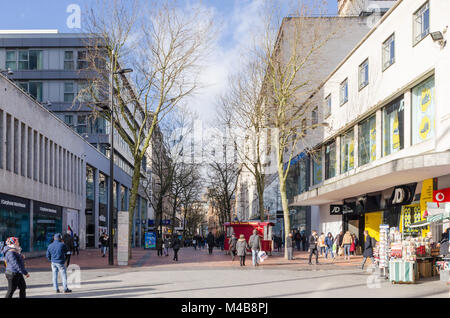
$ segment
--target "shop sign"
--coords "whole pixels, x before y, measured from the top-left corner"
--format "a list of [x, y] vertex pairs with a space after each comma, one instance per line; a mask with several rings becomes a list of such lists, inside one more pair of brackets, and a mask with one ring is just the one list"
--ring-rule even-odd
[[410, 204], [413, 200], [414, 199], [415, 191], [417, 183], [413, 183], [405, 185], [397, 186], [396, 186], [393, 191], [391, 197], [388, 202], [390, 206], [406, 205]]
[[0, 208], [7, 210], [13, 210], [17, 212], [29, 212], [29, 200], [9, 195], [4, 194], [0, 194]]
[[442, 189], [434, 191], [433, 192], [433, 201], [436, 202], [440, 203], [443, 202], [450, 202], [450, 188], [444, 188], [446, 189]]
[[34, 208], [34, 212], [35, 214], [48, 215], [53, 215], [58, 217], [62, 217], [62, 208], [57, 206], [52, 205], [36, 201], [33, 202]]
[[348, 214], [352, 214], [354, 213], [354, 209], [352, 208], [348, 205], [344, 204], [342, 207], [342, 214], [344, 215]]
[[343, 211], [343, 205], [330, 205], [330, 215], [341, 215], [343, 214], [342, 209]]

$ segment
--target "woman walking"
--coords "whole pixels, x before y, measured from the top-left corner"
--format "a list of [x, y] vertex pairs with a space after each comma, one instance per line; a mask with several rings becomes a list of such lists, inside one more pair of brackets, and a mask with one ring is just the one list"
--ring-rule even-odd
[[325, 248], [326, 246], [325, 254], [325, 258], [329, 257], [328, 256], [328, 253], [331, 253], [331, 257], [334, 259], [333, 249], [334, 241], [332, 234], [329, 231], [325, 239]]
[[26, 298], [26, 284], [23, 276], [30, 277], [28, 273], [25, 268], [24, 261], [24, 257], [21, 253], [21, 249], [18, 238], [14, 237], [11, 237], [6, 240], [6, 246], [3, 251], [6, 265], [5, 275], [8, 282], [8, 289], [5, 298], [12, 298], [13, 295], [16, 289], [19, 288], [19, 298]]
[[343, 237], [342, 244], [342, 246], [341, 246], [344, 250], [344, 258], [346, 261], [346, 259], [350, 260], [350, 251], [351, 245], [353, 240], [350, 232], [348, 230]]
[[229, 244], [229, 250], [232, 257], [232, 260], [233, 262], [236, 255], [236, 246], [237, 240], [235, 235], [234, 232], [228, 242]]
[[245, 266], [245, 261], [246, 251], [249, 247], [247, 242], [246, 242], [244, 234], [241, 234], [239, 238], [236, 243], [237, 256], [241, 257], [240, 258], [240, 266]]

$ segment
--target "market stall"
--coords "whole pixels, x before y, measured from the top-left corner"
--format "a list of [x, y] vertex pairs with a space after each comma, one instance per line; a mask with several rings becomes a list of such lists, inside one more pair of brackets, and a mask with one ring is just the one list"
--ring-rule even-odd
[[247, 242], [252, 234], [254, 229], [256, 229], [261, 239], [261, 250], [265, 252], [270, 255], [272, 251], [273, 247], [272, 238], [272, 228], [275, 224], [271, 222], [261, 222], [256, 221], [252, 222], [229, 222], [225, 223], [227, 238], [225, 241], [224, 247], [227, 252], [229, 249], [229, 239], [233, 233], [238, 238], [243, 233]]

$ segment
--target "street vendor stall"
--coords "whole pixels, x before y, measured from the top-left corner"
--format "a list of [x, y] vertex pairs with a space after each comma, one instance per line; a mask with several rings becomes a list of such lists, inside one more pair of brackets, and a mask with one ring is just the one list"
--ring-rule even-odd
[[249, 221], [251, 222], [229, 222], [225, 223], [226, 234], [227, 236], [224, 247], [227, 252], [229, 249], [229, 239], [234, 232], [237, 239], [243, 233], [247, 242], [252, 234], [254, 229], [256, 229], [261, 239], [261, 250], [265, 252], [269, 255], [271, 254], [273, 248], [272, 235], [272, 227], [276, 224], [270, 222]]

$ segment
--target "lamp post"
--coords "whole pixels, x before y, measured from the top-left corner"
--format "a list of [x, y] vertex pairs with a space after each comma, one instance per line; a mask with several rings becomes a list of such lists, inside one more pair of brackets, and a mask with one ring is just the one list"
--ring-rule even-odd
[[6, 75], [12, 75], [15, 73], [10, 69], [12, 68], [9, 68], [5, 70], [1, 70], [0, 68], [0, 73]]
[[114, 265], [114, 245], [113, 234], [114, 200], [114, 138], [114, 113], [113, 102], [114, 80], [114, 75], [121, 74], [129, 73], [134, 71], [131, 69], [121, 69], [115, 72], [114, 73], [114, 68], [116, 63], [115, 58], [115, 52], [113, 49], [112, 54], [111, 62], [110, 79], [109, 96], [110, 122], [110, 171], [109, 194], [109, 216], [108, 220], [109, 250], [109, 265]]

